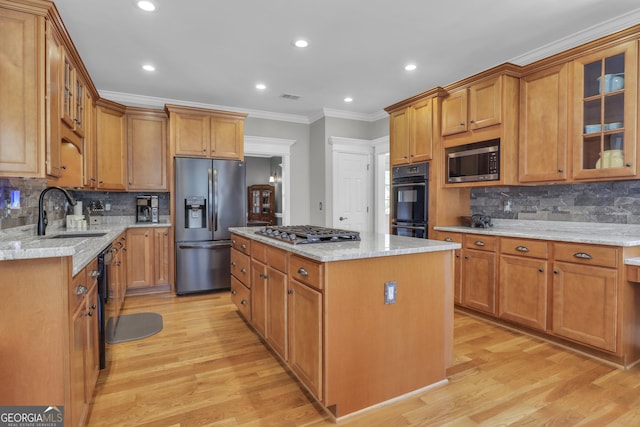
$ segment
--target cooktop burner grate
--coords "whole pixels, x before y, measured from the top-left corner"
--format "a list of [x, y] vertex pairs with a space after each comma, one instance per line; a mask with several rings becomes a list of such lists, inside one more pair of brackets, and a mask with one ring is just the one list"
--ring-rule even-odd
[[360, 241], [360, 236], [359, 232], [317, 226], [303, 225], [298, 226], [270, 226], [259, 229], [256, 233], [293, 244], [331, 242]]

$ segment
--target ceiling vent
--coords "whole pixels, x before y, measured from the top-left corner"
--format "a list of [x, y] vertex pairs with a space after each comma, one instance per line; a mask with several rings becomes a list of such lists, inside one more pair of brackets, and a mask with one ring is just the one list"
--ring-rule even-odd
[[286, 99], [293, 100], [297, 100], [301, 97], [299, 95], [284, 93], [279, 97]]

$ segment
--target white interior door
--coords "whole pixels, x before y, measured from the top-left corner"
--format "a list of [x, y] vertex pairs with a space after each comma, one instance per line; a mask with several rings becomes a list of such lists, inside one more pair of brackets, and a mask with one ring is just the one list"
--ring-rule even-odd
[[333, 189], [333, 227], [338, 228], [359, 231], [371, 231], [372, 221], [372, 184], [373, 177], [370, 154], [342, 152], [335, 152], [334, 175], [335, 179]]

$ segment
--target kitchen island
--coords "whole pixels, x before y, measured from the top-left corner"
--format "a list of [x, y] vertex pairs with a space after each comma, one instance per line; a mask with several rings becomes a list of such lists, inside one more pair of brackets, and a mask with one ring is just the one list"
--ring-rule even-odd
[[426, 389], [446, 382], [446, 370], [452, 359], [454, 250], [460, 248], [460, 244], [362, 232], [360, 241], [294, 244], [257, 234], [258, 227], [232, 228], [232, 299], [245, 319], [331, 416], [337, 419]]

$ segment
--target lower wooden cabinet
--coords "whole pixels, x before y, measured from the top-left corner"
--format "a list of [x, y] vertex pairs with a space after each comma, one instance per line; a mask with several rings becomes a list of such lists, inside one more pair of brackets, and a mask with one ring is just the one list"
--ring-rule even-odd
[[616, 342], [618, 303], [617, 271], [613, 269], [593, 266], [587, 266], [564, 262], [555, 262], [553, 268], [553, 333], [579, 342], [613, 352], [617, 350]]
[[99, 354], [98, 317], [97, 313], [98, 295], [97, 277], [98, 269], [97, 259], [94, 259], [81, 271], [73, 277], [70, 289], [74, 304], [70, 305], [71, 314], [70, 321], [70, 401], [69, 409], [71, 413], [71, 425], [76, 426], [83, 425], [86, 419], [99, 373]]
[[548, 262], [544, 260], [521, 257], [502, 255], [500, 259], [500, 277], [499, 292], [500, 296], [499, 311], [499, 317], [533, 328], [546, 331], [547, 305], [547, 269]]
[[133, 291], [142, 292], [155, 290], [154, 287], [170, 284], [169, 272], [170, 228], [166, 227], [144, 227], [142, 228], [129, 228], [126, 233], [127, 245], [127, 291]]
[[266, 325], [266, 337], [267, 341], [272, 347], [285, 361], [289, 360], [289, 345], [287, 325], [289, 323], [287, 314], [288, 306], [287, 294], [289, 289], [287, 275], [281, 271], [269, 266], [267, 272], [267, 281], [268, 285], [266, 291], [267, 320]]
[[462, 261], [462, 304], [469, 307], [491, 314], [496, 314], [496, 261], [495, 244], [496, 238], [488, 236], [465, 235], [463, 240]]
[[323, 331], [322, 324], [323, 314], [322, 293], [295, 280], [290, 280], [289, 285], [288, 313], [289, 319], [288, 323], [289, 341], [289, 366], [316, 397], [322, 396], [322, 341]]

